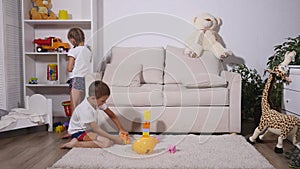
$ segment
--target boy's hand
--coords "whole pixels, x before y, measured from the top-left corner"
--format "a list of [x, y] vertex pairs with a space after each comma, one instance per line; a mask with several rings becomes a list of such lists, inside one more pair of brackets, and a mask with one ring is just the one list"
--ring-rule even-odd
[[119, 135], [123, 134], [124, 135], [129, 135], [127, 131], [123, 130], [120, 130], [119, 133]]
[[129, 135], [127, 131], [120, 131], [119, 134], [119, 136], [122, 140], [124, 145], [125, 144], [130, 144], [131, 141]]

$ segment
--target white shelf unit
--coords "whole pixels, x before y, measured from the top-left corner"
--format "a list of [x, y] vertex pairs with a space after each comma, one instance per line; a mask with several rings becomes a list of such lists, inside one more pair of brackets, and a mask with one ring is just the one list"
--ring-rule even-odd
[[283, 108], [286, 112], [287, 114], [291, 114], [296, 115], [299, 119], [300, 117], [300, 106], [299, 102], [300, 98], [300, 85], [299, 87], [300, 81], [300, 66], [298, 65], [290, 65], [289, 68], [290, 68], [289, 73], [289, 77], [291, 78], [292, 82], [288, 84], [284, 84], [283, 95]]
[[[61, 103], [62, 101], [69, 100], [69, 91], [68, 84], [65, 82], [68, 80], [67, 65], [67, 52], [60, 53], [56, 52], [36, 52], [33, 40], [39, 38], [43, 38], [51, 36], [60, 38], [64, 42], [68, 42], [67, 35], [68, 30], [73, 27], [78, 27], [82, 28], [85, 34], [85, 44], [92, 46], [94, 56], [98, 51], [97, 46], [97, 31], [101, 25], [97, 22], [102, 20], [102, 15], [100, 11], [103, 5], [103, 0], [51, 0], [52, 7], [51, 9], [58, 17], [59, 10], [67, 10], [69, 18], [68, 20], [31, 20], [30, 17], [29, 12], [33, 5], [31, 0], [22, 0], [22, 9], [23, 51], [23, 61], [24, 83], [24, 96], [30, 96], [37, 93], [41, 94], [48, 98], [52, 98], [53, 102], [53, 116], [65, 116], [64, 109]], [[58, 80], [54, 82], [47, 80], [47, 64], [57, 64], [58, 70]], [[38, 84], [29, 84], [29, 78], [34, 77], [38, 78]], [[98, 65], [95, 62], [94, 65]]]
[[[25, 86], [48, 86], [46, 85], [53, 86], [53, 85], [60, 86], [67, 86], [66, 81], [68, 80], [67, 67], [68, 60], [67, 55], [66, 53], [62, 54], [58, 53], [42, 53], [30, 52], [26, 52], [25, 55], [25, 78]], [[58, 80], [56, 81], [48, 81], [47, 78], [47, 65], [49, 64], [57, 64], [58, 70]], [[32, 76], [38, 78], [38, 84], [29, 84], [29, 80]]]

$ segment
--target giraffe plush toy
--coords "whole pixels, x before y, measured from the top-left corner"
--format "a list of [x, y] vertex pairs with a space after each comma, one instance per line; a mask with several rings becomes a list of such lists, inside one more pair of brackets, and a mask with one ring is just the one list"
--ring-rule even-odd
[[288, 135], [292, 135], [293, 141], [294, 146], [297, 142], [297, 134], [299, 130], [300, 124], [300, 120], [296, 117], [292, 115], [283, 114], [272, 108], [271, 108], [270, 104], [269, 99], [273, 84], [276, 80], [276, 77], [278, 77], [285, 81], [291, 81], [287, 76], [288, 68], [288, 64], [295, 59], [296, 52], [294, 51], [292, 52], [286, 52], [285, 56], [285, 60], [277, 66], [272, 69], [274, 70], [267, 69], [266, 71], [270, 73], [264, 88], [263, 92], [262, 101], [261, 106], [262, 104], [262, 114], [259, 125], [255, 130], [252, 136], [247, 139], [247, 141], [254, 145], [255, 141], [262, 142], [264, 135], [269, 131], [277, 135], [279, 135], [277, 144], [274, 150], [277, 153], [283, 153], [283, 140], [287, 138]]

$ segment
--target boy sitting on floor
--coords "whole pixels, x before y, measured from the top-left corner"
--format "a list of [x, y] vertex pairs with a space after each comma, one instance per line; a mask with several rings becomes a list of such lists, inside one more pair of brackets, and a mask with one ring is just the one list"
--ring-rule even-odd
[[72, 139], [71, 141], [62, 145], [61, 148], [71, 148], [75, 147], [94, 148], [103, 148], [112, 146], [114, 144], [124, 144], [124, 140], [122, 140], [119, 136], [110, 134], [106, 132], [99, 127], [97, 115], [99, 113], [105, 112], [115, 124], [118, 128], [121, 135], [128, 135], [128, 132], [124, 130], [120, 122], [117, 117], [108, 107], [105, 102], [108, 98], [110, 94], [110, 90], [108, 86], [104, 82], [100, 81], [94, 81], [89, 88], [89, 97], [82, 101], [75, 109], [71, 117], [70, 124], [69, 123], [68, 133], [71, 135]]

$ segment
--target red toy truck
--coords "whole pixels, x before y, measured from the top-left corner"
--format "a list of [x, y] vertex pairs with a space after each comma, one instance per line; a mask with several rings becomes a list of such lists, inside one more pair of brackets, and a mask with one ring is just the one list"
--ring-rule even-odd
[[39, 52], [56, 51], [61, 52], [65, 50], [66, 51], [67, 51], [71, 48], [70, 47], [69, 43], [64, 43], [60, 38], [52, 37], [47, 37], [44, 39], [40, 39], [42, 38], [36, 39], [34, 39], [33, 44], [34, 42], [37, 46], [36, 47], [36, 51]]

